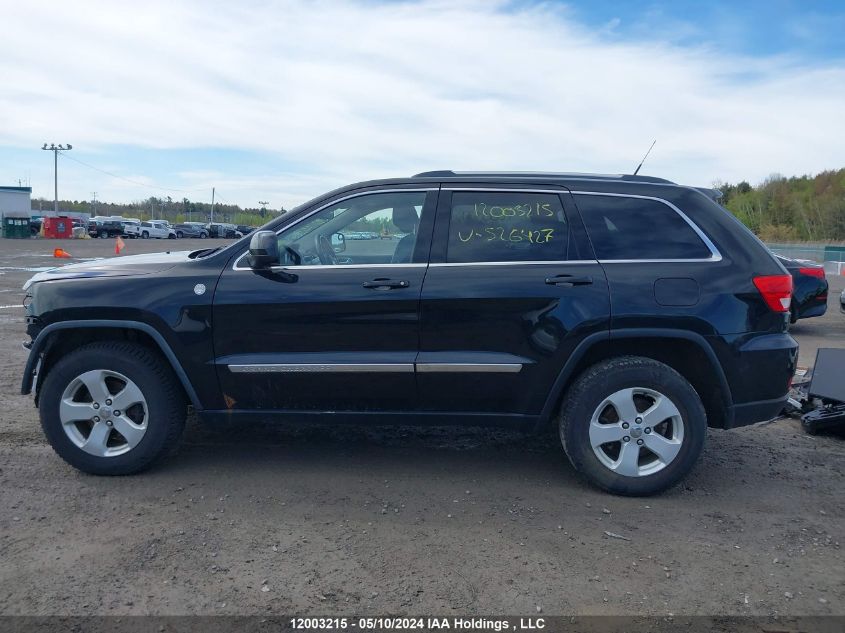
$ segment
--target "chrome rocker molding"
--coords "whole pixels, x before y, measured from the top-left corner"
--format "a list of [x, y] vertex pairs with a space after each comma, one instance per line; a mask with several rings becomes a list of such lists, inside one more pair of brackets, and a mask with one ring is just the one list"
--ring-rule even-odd
[[277, 364], [236, 364], [228, 365], [229, 370], [234, 373], [320, 373], [324, 372], [343, 373], [352, 372], [369, 373], [373, 372], [386, 373], [414, 373], [414, 367], [413, 363], [385, 363], [381, 364], [357, 363], [305, 364], [279, 363]]
[[524, 365], [520, 363], [472, 363], [430, 362], [423, 363], [313, 363], [233, 364], [227, 366], [232, 373], [345, 373], [349, 372], [368, 373], [411, 373], [415, 372], [426, 373], [519, 373]]

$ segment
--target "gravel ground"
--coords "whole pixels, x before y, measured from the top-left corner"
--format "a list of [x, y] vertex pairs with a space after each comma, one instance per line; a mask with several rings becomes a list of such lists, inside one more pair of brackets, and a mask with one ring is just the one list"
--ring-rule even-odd
[[[787, 419], [730, 432], [712, 431], [702, 459], [683, 485], [653, 499], [611, 497], [587, 486], [569, 466], [554, 436], [530, 437], [492, 430], [287, 426], [253, 423], [224, 428], [188, 427], [180, 453], [150, 473], [132, 477], [98, 479], [73, 470], [54, 455], [42, 435], [31, 399], [18, 393], [25, 358], [23, 313], [20, 286], [33, 270], [52, 265], [51, 249], [60, 245], [77, 258], [111, 256], [112, 241], [0, 240], [0, 455], [0, 614], [253, 614], [258, 613], [383, 614], [387, 613], [500, 614], [785, 615], [845, 614], [845, 561], [843, 557], [845, 456], [841, 437], [805, 435], [796, 421]], [[817, 346], [845, 346], [845, 319], [836, 306], [843, 280], [833, 278], [829, 314], [794, 327], [804, 366], [812, 363]], [[126, 254], [198, 246], [199, 240], [177, 242], [128, 241]]]

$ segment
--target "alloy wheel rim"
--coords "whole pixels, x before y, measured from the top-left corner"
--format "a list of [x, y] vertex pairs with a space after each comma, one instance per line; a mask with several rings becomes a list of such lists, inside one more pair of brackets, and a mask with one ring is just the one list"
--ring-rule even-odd
[[80, 374], [69, 383], [62, 394], [59, 406], [59, 416], [63, 430], [72, 443], [86, 453], [99, 457], [113, 457], [127, 453], [140, 443], [148, 428], [148, 409], [147, 402], [140, 388], [126, 376], [112, 370], [98, 369]]
[[604, 399], [595, 410], [590, 420], [589, 431], [590, 446], [598, 459], [605, 467], [617, 474], [628, 477], [641, 477], [654, 474], [664, 469], [677, 458], [684, 441], [684, 421], [677, 406], [669, 397], [655, 390], [642, 387], [634, 387], [616, 391]]

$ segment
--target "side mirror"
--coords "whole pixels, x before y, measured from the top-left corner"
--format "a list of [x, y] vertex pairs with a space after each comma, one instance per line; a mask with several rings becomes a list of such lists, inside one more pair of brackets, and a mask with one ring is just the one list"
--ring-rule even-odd
[[331, 242], [333, 249], [335, 253], [340, 253], [346, 251], [346, 246], [345, 237], [341, 232], [331, 234]]
[[257, 270], [263, 270], [279, 264], [279, 256], [277, 236], [275, 232], [271, 231], [256, 231], [250, 239], [249, 254], [250, 267]]

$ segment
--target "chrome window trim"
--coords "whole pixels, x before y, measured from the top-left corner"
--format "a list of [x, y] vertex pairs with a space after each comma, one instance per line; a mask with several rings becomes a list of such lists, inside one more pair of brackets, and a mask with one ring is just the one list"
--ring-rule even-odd
[[[439, 187], [417, 187], [413, 188], [383, 189], [374, 190], [360, 191], [338, 198], [332, 200], [299, 217], [275, 231], [277, 235], [299, 223], [322, 210], [345, 200], [366, 195], [386, 193], [419, 192], [423, 192], [438, 191]], [[247, 251], [238, 256], [233, 263], [232, 268], [233, 271], [252, 271], [251, 267], [239, 267], [238, 265], [241, 260], [248, 255], [248, 248]], [[354, 267], [365, 266], [399, 266], [407, 264], [361, 264]], [[290, 266], [287, 268], [300, 269], [306, 268], [310, 266]], [[336, 266], [329, 265], [318, 265], [332, 268], [336, 268]], [[311, 267], [317, 267], [317, 264]]]
[[442, 186], [441, 191], [471, 191], [515, 193], [542, 193], [559, 195], [569, 193], [569, 189], [562, 184], [559, 189], [539, 189], [527, 187], [508, 188], [496, 187], [458, 187]]
[[[287, 266], [273, 266], [270, 268], [271, 272], [282, 272], [295, 273], [302, 270], [324, 270], [329, 269], [333, 270], [346, 269], [354, 269], [383, 268], [387, 267], [394, 268], [400, 267], [405, 268], [425, 268], [429, 264], [419, 263], [379, 263], [375, 264], [349, 264], [325, 265], [321, 264], [317, 265], [303, 265], [297, 266], [293, 265]], [[236, 270], [253, 270], [240, 268]]]
[[480, 266], [504, 266], [527, 265], [574, 265], [597, 264], [598, 260], [560, 260], [530, 261], [506, 261], [484, 262], [456, 262], [432, 263], [427, 266], [432, 267], [457, 267]]
[[709, 258], [650, 259], [598, 259], [600, 264], [612, 264], [621, 263], [625, 264], [636, 263], [665, 263], [718, 262], [722, 260], [722, 256], [718, 249], [709, 238], [682, 210], [672, 203], [662, 198], [635, 194], [583, 191], [574, 191], [570, 192], [574, 196], [578, 195], [620, 197], [650, 200], [664, 204], [676, 212], [692, 229], [702, 241], [711, 253]]

